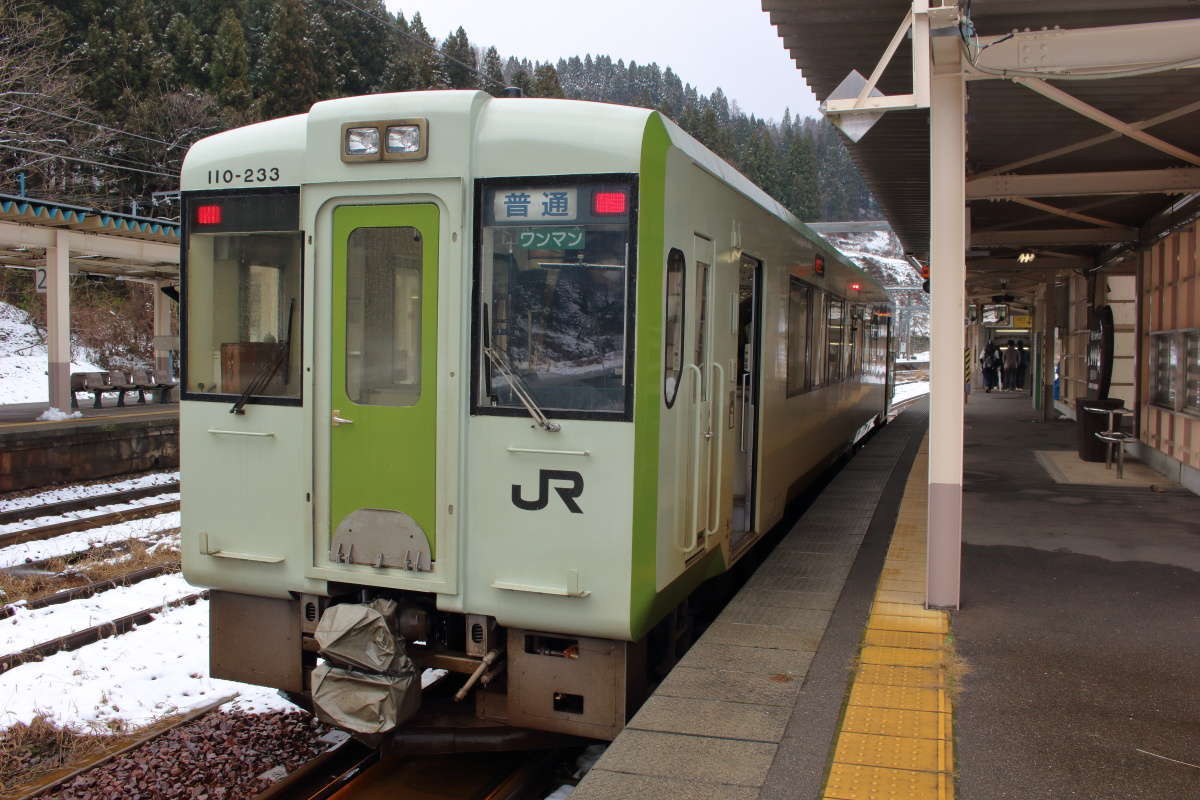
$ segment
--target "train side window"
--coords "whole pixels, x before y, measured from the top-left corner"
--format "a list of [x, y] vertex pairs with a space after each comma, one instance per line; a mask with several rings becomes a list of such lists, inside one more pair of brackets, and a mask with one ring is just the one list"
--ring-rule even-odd
[[811, 294], [810, 317], [811, 321], [810, 330], [810, 387], [816, 388], [827, 384], [824, 367], [826, 360], [826, 312], [828, 297], [824, 292], [814, 289]]
[[845, 319], [845, 303], [841, 298], [830, 297], [827, 304], [826, 339], [827, 368], [826, 373], [827, 383], [831, 384], [839, 382], [843, 379], [843, 363]]
[[352, 401], [365, 405], [415, 406], [421, 395], [421, 321], [423, 245], [420, 232], [412, 227], [362, 227], [350, 233], [347, 246], [346, 391]]
[[807, 367], [810, 362], [807, 356], [808, 350], [810, 309], [812, 293], [812, 288], [794, 278], [790, 278], [787, 318], [787, 375], [786, 392], [789, 397], [805, 392], [808, 387]]
[[664, 397], [667, 408], [672, 407], [676, 397], [683, 368], [684, 347], [683, 342], [686, 282], [685, 273], [685, 257], [679, 249], [673, 248], [668, 255], [666, 269], [666, 300], [664, 333]]

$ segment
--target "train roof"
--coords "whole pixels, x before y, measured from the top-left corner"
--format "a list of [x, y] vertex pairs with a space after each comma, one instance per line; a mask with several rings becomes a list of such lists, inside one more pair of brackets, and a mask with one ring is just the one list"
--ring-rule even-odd
[[[495, 177], [572, 174], [639, 173], [647, 122], [654, 116], [662, 120], [672, 145], [703, 169], [800, 233], [821, 251], [876, 285], [877, 281], [793, 215], [785, 207], [668, 118], [650, 109], [578, 100], [493, 98], [485, 92], [448, 90], [367, 95], [318, 102], [306, 113], [244, 126], [201, 139], [187, 152], [180, 183], [184, 191], [387, 180], [398, 178]], [[428, 120], [428, 157], [421, 161], [346, 163], [340, 159], [343, 124], [355, 122], [378, 122], [420, 117]], [[278, 180], [260, 181], [264, 172]]]

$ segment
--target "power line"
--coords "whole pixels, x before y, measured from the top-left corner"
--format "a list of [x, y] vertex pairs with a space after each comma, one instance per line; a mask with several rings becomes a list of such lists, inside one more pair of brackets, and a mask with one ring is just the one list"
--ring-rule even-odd
[[27, 110], [52, 116], [119, 134], [136, 138], [167, 146], [168, 148], [177, 149], [183, 145], [174, 144], [155, 138], [114, 128], [97, 123], [73, 117], [60, 113], [21, 104], [11, 100], [3, 100], [10, 105]]
[[429, 49], [437, 55], [461, 66], [468, 70], [481, 80], [485, 81], [485, 76], [477, 66], [473, 66], [445, 53], [438, 48], [435, 42], [427, 42], [405, 30], [388, 17], [379, 17], [368, 10], [360, 7], [346, 0], [336, 0], [344, 5], [376, 21], [384, 24], [392, 28], [406, 38], [420, 45]]
[[170, 178], [178, 179], [180, 175], [111, 164], [85, 159], [57, 154], [5, 144], [0, 144], [0, 148], [29, 153], [36, 155], [45, 156], [117, 170], [122, 170]]

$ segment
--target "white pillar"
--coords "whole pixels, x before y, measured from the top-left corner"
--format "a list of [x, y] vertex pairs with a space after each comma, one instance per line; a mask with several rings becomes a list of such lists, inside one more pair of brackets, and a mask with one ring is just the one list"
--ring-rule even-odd
[[928, 511], [927, 544], [927, 606], [953, 609], [959, 606], [961, 555], [964, 395], [965, 229], [965, 84], [957, 58], [935, 68], [931, 81], [930, 138], [931, 182], [931, 359]]
[[155, 338], [154, 361], [154, 370], [159, 373], [161, 379], [174, 376], [170, 376], [169, 349], [162, 346], [165, 340], [159, 337], [169, 337], [171, 333], [172, 308], [173, 302], [161, 292], [161, 288], [171, 285], [169, 281], [159, 281], [154, 284], [153, 303], [153, 333]]
[[70, 368], [71, 362], [70, 311], [69, 238], [65, 230], [56, 230], [55, 246], [47, 248], [47, 332], [49, 400], [51, 406], [67, 412], [70, 408]]

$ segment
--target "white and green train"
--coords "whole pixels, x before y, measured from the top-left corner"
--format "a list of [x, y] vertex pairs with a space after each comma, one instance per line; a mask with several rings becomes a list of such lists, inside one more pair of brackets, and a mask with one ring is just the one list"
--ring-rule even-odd
[[311, 695], [323, 716], [366, 734], [416, 724], [438, 704], [411, 679], [416, 668], [445, 667], [460, 712], [500, 725], [611, 739], [645, 689], [648, 664], [661, 664], [675, 609], [705, 581], [730, 569], [781, 517], [790, 498], [886, 415], [890, 308], [883, 289], [732, 168], [656, 111], [610, 105], [447, 91], [364, 96], [318, 103], [307, 113], [226, 132], [196, 143], [184, 161], [183, 388], [181, 416], [183, 564], [189, 582], [212, 589], [212, 674]]

